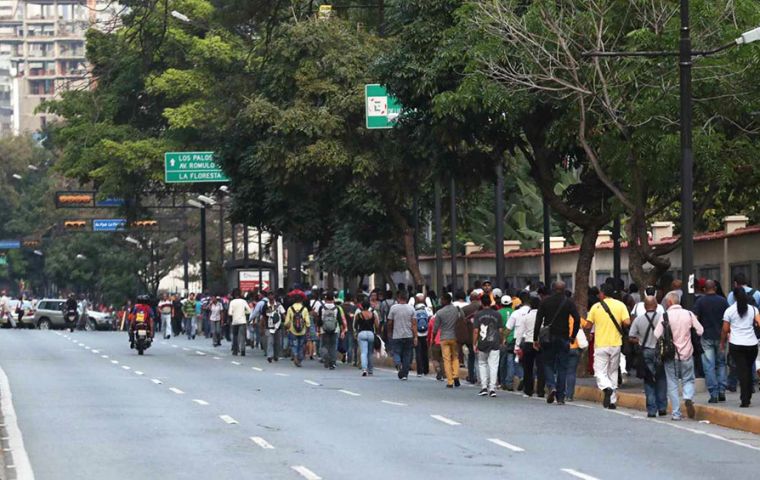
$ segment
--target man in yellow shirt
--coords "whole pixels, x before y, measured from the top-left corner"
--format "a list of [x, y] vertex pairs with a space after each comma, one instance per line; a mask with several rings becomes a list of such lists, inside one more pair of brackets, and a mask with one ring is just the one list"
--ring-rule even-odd
[[594, 370], [598, 388], [604, 392], [603, 404], [605, 408], [616, 409], [617, 392], [617, 381], [624, 327], [630, 324], [630, 317], [628, 309], [624, 303], [613, 298], [614, 289], [609, 283], [600, 287], [599, 302], [592, 306], [588, 313], [587, 322], [594, 326]]
[[295, 303], [288, 308], [285, 318], [284, 327], [290, 334], [290, 342], [292, 350], [292, 358], [295, 365], [300, 368], [304, 357], [304, 347], [311, 324], [309, 310], [304, 304], [306, 300], [304, 295], [298, 291], [299, 294], [292, 294]]

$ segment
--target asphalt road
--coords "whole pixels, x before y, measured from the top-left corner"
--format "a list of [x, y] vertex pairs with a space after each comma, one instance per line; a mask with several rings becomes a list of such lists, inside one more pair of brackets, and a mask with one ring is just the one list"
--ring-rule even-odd
[[[0, 366], [7, 376], [24, 447], [36, 479], [187, 479], [191, 478], [330, 479], [510, 478], [657, 479], [746, 478], [760, 470], [760, 437], [692, 421], [648, 420], [639, 412], [625, 410], [607, 411], [597, 405], [581, 402], [558, 406], [500, 391], [498, 398], [476, 397], [477, 387], [448, 390], [434, 379], [412, 377], [403, 383], [390, 371], [377, 368], [374, 377], [362, 378], [358, 370], [341, 365], [333, 372], [308, 359], [300, 370], [287, 361], [269, 365], [260, 351], [246, 357], [231, 357], [227, 345], [214, 349], [206, 339], [158, 341], [142, 358], [130, 350], [124, 333], [15, 331], [1, 330], [0, 335]], [[11, 467], [23, 455], [4, 422], [2, 430], [6, 461]], [[6, 471], [7, 478], [23, 477], [11, 468]]]

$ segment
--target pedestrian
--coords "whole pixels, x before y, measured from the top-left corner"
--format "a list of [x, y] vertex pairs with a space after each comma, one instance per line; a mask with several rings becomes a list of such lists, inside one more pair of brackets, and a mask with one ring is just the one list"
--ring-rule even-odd
[[304, 357], [304, 348], [310, 331], [311, 323], [311, 319], [308, 308], [304, 305], [306, 298], [302, 291], [296, 290], [290, 294], [293, 304], [287, 309], [284, 327], [290, 334], [290, 345], [292, 349], [292, 358], [294, 363], [297, 367], [301, 367]]
[[623, 333], [623, 328], [631, 322], [627, 306], [622, 302], [613, 298], [615, 292], [613, 286], [605, 283], [600, 287], [599, 301], [589, 309], [587, 320], [594, 328], [594, 359], [593, 366], [598, 388], [604, 392], [603, 407], [616, 410], [618, 381], [618, 370], [620, 362]]
[[644, 372], [639, 372], [639, 377], [643, 376], [647, 415], [651, 419], [657, 416], [665, 416], [667, 412], [667, 382], [663, 364], [657, 360], [656, 353], [657, 339], [654, 334], [655, 327], [661, 323], [663, 314], [659, 312], [659, 304], [654, 296], [646, 296], [644, 300], [645, 312], [636, 317], [632, 323], [629, 333], [629, 341], [635, 342], [640, 346], [643, 363], [639, 362], [638, 368], [643, 368]]
[[709, 402], [714, 404], [726, 400], [725, 394], [727, 383], [727, 375], [726, 352], [721, 347], [721, 332], [723, 328], [726, 311], [729, 307], [727, 300], [716, 293], [716, 286], [714, 280], [706, 280], [704, 284], [704, 294], [698, 298], [695, 304], [694, 312], [704, 329], [701, 341], [703, 352], [701, 357], [705, 378], [706, 385], [710, 396]]
[[[315, 355], [319, 356], [321, 352], [320, 338], [316, 322], [310, 322], [309, 333], [306, 340], [305, 349], [305, 356], [308, 356], [310, 360], [314, 360]], [[310, 318], [317, 318], [319, 310], [324, 304], [321, 297], [321, 292], [318, 286], [314, 285], [311, 290], [311, 295], [309, 303], [309, 310]]]
[[481, 297], [483, 293], [483, 289], [477, 288], [471, 292], [468, 304], [465, 299], [466, 295], [463, 289], [459, 289], [455, 292], [453, 305], [461, 309], [465, 317], [465, 321], [460, 324], [460, 331], [458, 337], [460, 344], [460, 353], [463, 357], [465, 348], [467, 351], [467, 368], [468, 374], [465, 380], [471, 384], [477, 384], [477, 359], [471, 342], [474, 316], [481, 308]]
[[[734, 277], [734, 288], [742, 288], [748, 295], [748, 304], [758, 307], [760, 307], [760, 291], [757, 290], [749, 286], [745, 273], [737, 273]], [[733, 305], [736, 301], [733, 289], [729, 294], [727, 298], [729, 306]]]
[[[357, 351], [358, 347], [357, 342], [357, 333], [354, 329], [353, 320], [356, 312], [359, 308], [354, 301], [354, 297], [350, 292], [346, 292], [344, 296], [344, 301], [342, 307], [347, 323], [347, 330], [343, 340], [345, 353], [343, 357], [343, 363], [358, 366]], [[370, 295], [370, 304], [372, 304], [372, 298], [377, 298], [374, 290]]]
[[514, 327], [516, 345], [516, 354], [520, 359], [524, 373], [523, 382], [523, 395], [530, 398], [534, 392], [540, 397], [544, 397], [545, 389], [545, 371], [543, 363], [543, 358], [535, 348], [533, 340], [537, 311], [540, 305], [540, 296], [525, 292], [520, 292], [521, 304], [520, 308], [513, 313]]
[[745, 408], [750, 406], [753, 389], [753, 373], [758, 352], [758, 339], [755, 333], [755, 326], [760, 327], [760, 314], [757, 307], [751, 304], [750, 300], [751, 296], [742, 286], [737, 286], [732, 292], [735, 303], [725, 311], [720, 346], [721, 351], [725, 352], [726, 341], [729, 340], [729, 353], [733, 359], [736, 366], [736, 373], [740, 389], [740, 407]]
[[[582, 318], [580, 324], [581, 328], [578, 331], [575, 340], [570, 343], [568, 355], [568, 360], [566, 372], [565, 387], [565, 401], [570, 402], [574, 401], [574, 397], [577, 375], [577, 370], [583, 350], [587, 348], [588, 344], [583, 328], [583, 320]], [[569, 331], [573, 331], [575, 327], [575, 320], [571, 315], [568, 319], [569, 325]]]
[[504, 341], [500, 350], [499, 367], [499, 385], [502, 390], [510, 391], [514, 391], [515, 365], [515, 356], [514, 352], [515, 344], [513, 331], [508, 331], [507, 327], [511, 316], [514, 311], [512, 305], [514, 300], [508, 295], [502, 295], [499, 299], [500, 307], [498, 311], [502, 319], [502, 330], [505, 334]]
[[172, 297], [172, 331], [175, 337], [179, 335], [183, 329], [183, 324], [184, 312], [182, 303], [178, 295], [174, 294]]
[[190, 293], [182, 306], [184, 317], [184, 329], [187, 336], [188, 340], [195, 339], [196, 333], [196, 328], [197, 320], [195, 315], [196, 309], [195, 293]]
[[392, 306], [396, 304], [392, 291], [387, 291], [383, 300], [379, 302], [380, 330], [381, 334], [384, 338], [388, 352], [394, 362], [394, 366], [398, 369], [400, 368], [401, 360], [397, 353], [393, 351], [392, 332], [388, 327], [388, 315]]
[[243, 299], [240, 290], [236, 288], [232, 293], [232, 299], [229, 304], [228, 311], [232, 333], [232, 352], [233, 356], [241, 355], [245, 357], [246, 351], [247, 318], [251, 311], [250, 307], [247, 301]]
[[[256, 349], [256, 343], [260, 334], [261, 330], [260, 326], [266, 321], [265, 311], [268, 304], [269, 295], [266, 296], [257, 300], [249, 317], [248, 322], [248, 329], [249, 339], [251, 339], [251, 344], [252, 348]], [[263, 349], [267, 349], [262, 346]]]
[[221, 345], [222, 325], [222, 318], [224, 310], [224, 306], [217, 296], [211, 296], [209, 305], [208, 306], [208, 313], [211, 337], [212, 337], [212, 345], [216, 347]]
[[436, 381], [442, 381], [444, 376], [443, 365], [443, 361], [440, 336], [441, 336], [440, 330], [434, 337], [433, 333], [435, 329], [435, 315], [430, 317], [428, 328], [428, 332], [427, 343], [430, 347], [430, 359], [432, 360], [436, 375]]
[[360, 308], [355, 311], [352, 319], [353, 329], [357, 334], [358, 341], [361, 359], [362, 376], [373, 375], [372, 352], [373, 354], [376, 333], [379, 328], [379, 318], [377, 312], [372, 309], [370, 300], [365, 299], [362, 303]]
[[[543, 300], [537, 312], [533, 336], [534, 348], [542, 353], [545, 372], [545, 381], [549, 391], [546, 398], [547, 403], [551, 404], [556, 400], [559, 405], [564, 405], [565, 399], [566, 377], [570, 343], [574, 342], [580, 327], [580, 317], [574, 302], [566, 296], [566, 284], [562, 281], [557, 281], [552, 285], [553, 294]], [[573, 331], [569, 330], [568, 317], [573, 317]]]
[[335, 298], [333, 292], [328, 292], [325, 296], [323, 304], [318, 310], [316, 318], [320, 334], [320, 340], [323, 351], [321, 356], [324, 367], [333, 370], [336, 368], [337, 356], [337, 350], [339, 338], [344, 338], [346, 330], [346, 320], [342, 308], [335, 303]]
[[407, 380], [411, 365], [414, 350], [418, 343], [417, 329], [417, 325], [414, 307], [408, 304], [407, 292], [404, 290], [399, 290], [397, 297], [398, 302], [390, 308], [388, 316], [389, 328], [392, 332], [392, 336], [393, 350], [399, 355], [400, 361], [400, 367], [398, 371], [398, 378], [401, 380]]
[[458, 322], [464, 321], [464, 315], [461, 309], [452, 304], [452, 296], [448, 293], [444, 293], [441, 297], [441, 309], [436, 312], [433, 336], [440, 338], [440, 342], [443, 362], [443, 367], [447, 382], [447, 388], [460, 387], [459, 374], [459, 347], [456, 332]]
[[[282, 345], [282, 323], [286, 313], [285, 309], [277, 299], [273, 291], [269, 289], [267, 296], [264, 300], [264, 305], [260, 312], [263, 318], [265, 324], [266, 350], [266, 355], [268, 363], [277, 362], [281, 355]], [[258, 323], [258, 316], [255, 321]]]
[[481, 389], [478, 395], [496, 397], [496, 387], [498, 379], [499, 354], [503, 339], [502, 317], [496, 310], [496, 306], [488, 295], [483, 295], [481, 299], [483, 309], [476, 313], [473, 325], [473, 348], [478, 358], [479, 373], [481, 384]]
[[683, 391], [683, 395], [688, 417], [694, 419], [696, 414], [693, 402], [695, 391], [695, 381], [692, 336], [692, 329], [696, 330], [697, 335], [701, 336], [704, 330], [693, 313], [681, 307], [680, 302], [681, 296], [678, 292], [672, 291], [665, 296], [666, 312], [663, 316], [663, 321], [655, 327], [655, 337], [659, 338], [663, 336], [664, 329], [669, 327], [675, 349], [675, 359], [665, 359], [664, 366], [667, 379], [668, 396], [672, 407], [672, 419], [677, 421], [682, 419], [680, 407], [679, 386]]
[[417, 294], [415, 298], [415, 305], [414, 305], [417, 328], [416, 362], [417, 377], [428, 375], [429, 371], [429, 355], [427, 338], [429, 322], [432, 313], [430, 308], [425, 303], [426, 298], [424, 294]]
[[172, 335], [172, 321], [173, 305], [171, 300], [168, 294], [164, 294], [162, 298], [161, 302], [159, 302], [158, 309], [160, 313], [160, 324], [163, 328], [164, 334], [164, 339], [169, 339]]

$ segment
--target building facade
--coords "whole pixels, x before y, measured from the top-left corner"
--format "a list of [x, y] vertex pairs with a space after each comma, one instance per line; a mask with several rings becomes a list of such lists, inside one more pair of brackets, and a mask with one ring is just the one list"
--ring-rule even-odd
[[[115, 27], [120, 7], [116, 3], [105, 0], [0, 0], [0, 134], [18, 134], [36, 131], [45, 127], [52, 118], [48, 115], [35, 112], [41, 102], [57, 97], [66, 90], [89, 87], [88, 68], [85, 56], [85, 32], [92, 27], [104, 30]], [[9, 123], [3, 104], [6, 85], [3, 74], [3, 66], [9, 64], [8, 75], [9, 102], [12, 108]], [[10, 124], [10, 132], [5, 128]]]

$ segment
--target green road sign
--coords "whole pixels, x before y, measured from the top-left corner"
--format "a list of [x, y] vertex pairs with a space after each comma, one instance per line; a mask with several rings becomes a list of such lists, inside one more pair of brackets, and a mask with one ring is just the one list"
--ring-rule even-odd
[[396, 98], [389, 95], [385, 87], [378, 84], [365, 85], [366, 126], [369, 129], [389, 129], [395, 126], [401, 111], [401, 106]]
[[0, 266], [5, 266], [8, 264], [6, 256], [2, 255], [4, 256], [0, 256]]
[[165, 155], [165, 183], [194, 183], [217, 182], [229, 182], [229, 179], [215, 162], [213, 152], [167, 152]]

